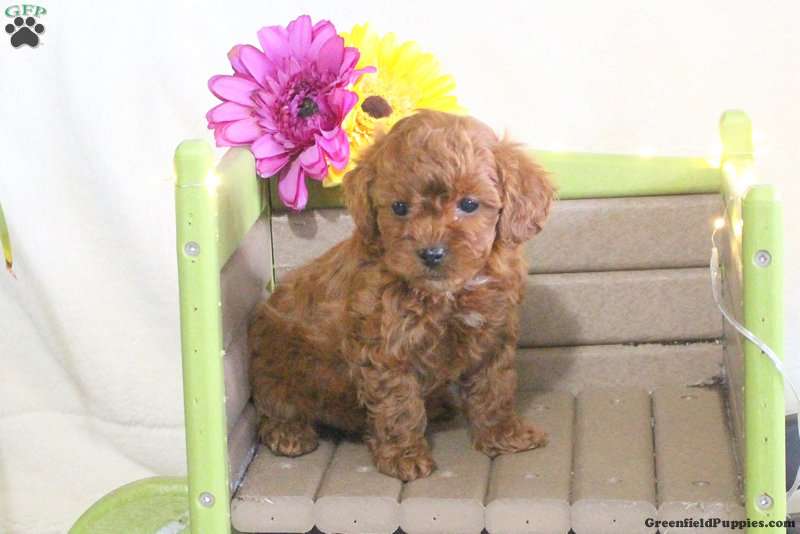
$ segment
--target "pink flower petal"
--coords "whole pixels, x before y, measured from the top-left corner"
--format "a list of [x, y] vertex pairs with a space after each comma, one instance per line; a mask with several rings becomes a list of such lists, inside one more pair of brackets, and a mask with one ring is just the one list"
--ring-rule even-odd
[[354, 83], [360, 79], [364, 74], [373, 73], [377, 72], [377, 69], [373, 66], [368, 66], [362, 69], [357, 69], [353, 70], [350, 76], [350, 83]]
[[234, 45], [228, 53], [228, 57], [231, 64], [235, 72], [239, 74], [246, 74], [246, 71], [240, 59], [240, 51], [243, 45]]
[[312, 145], [301, 153], [298, 159], [303, 169], [311, 176], [319, 179], [323, 178], [327, 170], [327, 166], [323, 152], [317, 145]]
[[254, 155], [257, 159], [270, 158], [277, 156], [281, 156], [287, 153], [289, 149], [285, 146], [277, 141], [272, 134], [261, 135], [252, 145], [251, 149]]
[[227, 137], [225, 137], [224, 129], [225, 123], [224, 125], [215, 127], [214, 134], [216, 146], [221, 147], [226, 146], [230, 147], [243, 146], [247, 146], [249, 143], [238, 143], [230, 141]]
[[307, 57], [312, 58], [317, 57], [322, 46], [331, 38], [337, 35], [335, 28], [329, 21], [323, 20], [314, 25], [312, 42], [307, 53]]
[[328, 130], [321, 129], [320, 132], [321, 137], [328, 140], [335, 138], [338, 133], [338, 127], [335, 127], [334, 129]]
[[206, 117], [209, 123], [217, 123], [233, 121], [247, 118], [252, 115], [253, 109], [235, 102], [228, 101], [220, 104], [211, 109], [206, 115]]
[[283, 132], [276, 132], [274, 135], [275, 141], [290, 149], [295, 148], [296, 145], [290, 140], [286, 136]]
[[290, 165], [288, 170], [281, 179], [278, 186], [279, 196], [285, 205], [295, 210], [301, 210], [306, 206], [308, 197], [308, 192], [306, 187], [304, 174], [300, 164], [299, 160], [295, 159]]
[[257, 35], [262, 49], [267, 57], [274, 63], [279, 63], [280, 60], [290, 55], [291, 51], [289, 45], [287, 32], [285, 28], [278, 26], [265, 27], [258, 31]]
[[343, 51], [343, 56], [342, 61], [340, 67], [339, 74], [341, 75], [354, 68], [358, 61], [360, 57], [360, 53], [358, 49], [353, 47], [346, 47]]
[[316, 136], [317, 143], [324, 152], [327, 157], [330, 164], [340, 171], [348, 164], [350, 152], [349, 141], [344, 131], [337, 127], [333, 132], [326, 132], [330, 137], [323, 135]]
[[339, 123], [341, 122], [354, 107], [358, 100], [357, 94], [351, 91], [342, 89], [338, 89], [333, 91], [332, 91], [328, 98], [328, 103], [330, 107], [336, 114]]
[[261, 51], [254, 47], [249, 45], [245, 45], [240, 48], [239, 55], [240, 59], [248, 74], [253, 78], [255, 82], [262, 86], [265, 86], [265, 80], [270, 71], [272, 66]]
[[285, 62], [285, 68], [283, 72], [278, 74], [278, 79], [284, 85], [288, 79], [298, 74], [304, 70], [308, 69], [307, 62], [303, 61], [302, 65], [299, 59], [291, 55]]
[[249, 143], [255, 140], [262, 135], [261, 129], [258, 125], [258, 118], [252, 117], [225, 124], [222, 128], [222, 135], [227, 139], [235, 143]]
[[216, 75], [211, 77], [208, 84], [209, 88], [213, 94], [222, 100], [227, 100], [239, 103], [239, 104], [248, 105], [252, 104], [251, 93], [259, 87], [255, 82], [238, 76]]
[[358, 95], [351, 91], [346, 91], [346, 94], [342, 103], [342, 106], [339, 111], [342, 121], [358, 102]]
[[313, 35], [317, 36], [319, 32], [327, 31], [327, 28], [333, 29], [334, 33], [336, 33], [333, 25], [330, 21], [325, 19], [321, 19], [321, 20], [314, 24], [312, 31]]
[[[282, 87], [280, 83], [271, 77], [266, 77], [266, 88], [274, 94], [282, 94]], [[278, 71], [279, 75], [283, 71]]]
[[259, 113], [259, 125], [265, 130], [273, 132], [277, 130], [277, 126], [270, 113], [264, 113], [263, 115]]
[[[266, 90], [258, 90], [253, 97], [256, 101], [256, 105], [262, 110], [266, 107], [273, 105], [276, 100], [276, 95]], [[259, 99], [262, 102], [258, 102]]]
[[287, 28], [289, 44], [293, 55], [298, 58], [305, 58], [307, 51], [311, 44], [312, 34], [312, 26], [310, 17], [307, 15], [302, 15], [289, 24]]
[[332, 37], [326, 42], [322, 46], [319, 51], [316, 61], [318, 67], [321, 72], [339, 73], [340, 67], [342, 63], [344, 51], [344, 40], [337, 35]]
[[277, 156], [270, 158], [264, 158], [257, 160], [257, 170], [259, 175], [263, 177], [269, 177], [273, 176], [284, 167], [289, 160], [289, 153], [282, 156]]

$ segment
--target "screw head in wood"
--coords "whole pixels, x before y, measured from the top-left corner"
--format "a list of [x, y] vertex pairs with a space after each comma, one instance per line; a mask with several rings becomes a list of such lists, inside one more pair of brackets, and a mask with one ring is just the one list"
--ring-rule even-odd
[[774, 501], [772, 497], [765, 493], [757, 496], [757, 507], [761, 510], [767, 510], [773, 507]]
[[203, 492], [199, 495], [198, 499], [201, 505], [208, 508], [214, 505], [215, 501], [215, 497], [209, 492]]
[[754, 256], [754, 262], [756, 266], [761, 267], [766, 267], [770, 265], [772, 259], [771, 255], [768, 251], [764, 250], [758, 250]]
[[184, 246], [184, 250], [185, 254], [192, 257], [197, 257], [200, 253], [200, 247], [198, 243], [193, 241], [188, 241]]

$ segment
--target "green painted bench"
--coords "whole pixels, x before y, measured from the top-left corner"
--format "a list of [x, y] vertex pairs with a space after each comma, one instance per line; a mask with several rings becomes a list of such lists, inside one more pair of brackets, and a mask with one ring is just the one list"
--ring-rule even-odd
[[[176, 150], [176, 213], [188, 466], [188, 480], [158, 478], [132, 483], [103, 498], [78, 520], [70, 533], [156, 533], [303, 532], [316, 528], [324, 532], [481, 532], [631, 533], [656, 531], [644, 521], [710, 517], [738, 520], [782, 520], [786, 513], [784, 462], [784, 397], [782, 378], [758, 350], [724, 323], [711, 295], [709, 267], [710, 235], [717, 221], [724, 299], [734, 315], [781, 354], [782, 350], [782, 210], [771, 185], [753, 185], [742, 199], [742, 181], [752, 179], [751, 123], [742, 112], [725, 112], [720, 125], [724, 150], [720, 167], [701, 158], [533, 152], [559, 185], [559, 200], [545, 229], [525, 250], [532, 264], [523, 307], [519, 354], [520, 410], [551, 432], [549, 447], [491, 460], [470, 450], [465, 430], [458, 421], [431, 428], [431, 440], [439, 469], [428, 479], [405, 484], [375, 472], [363, 444], [328, 440], [310, 455], [293, 459], [275, 457], [255, 442], [256, 414], [248, 398], [246, 320], [255, 303], [269, 294], [284, 274], [348, 235], [352, 226], [337, 189], [311, 188], [309, 210], [298, 214], [283, 211], [268, 183], [256, 178], [253, 158], [246, 149], [230, 149], [217, 165], [211, 147], [203, 141], [185, 141]], [[779, 532], [780, 528], [749, 528], [747, 532]]]

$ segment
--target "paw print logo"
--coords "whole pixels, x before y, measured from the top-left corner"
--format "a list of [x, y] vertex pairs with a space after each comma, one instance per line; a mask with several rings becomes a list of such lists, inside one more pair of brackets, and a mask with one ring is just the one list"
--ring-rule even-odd
[[5, 26], [6, 33], [10, 34], [10, 39], [11, 45], [15, 48], [25, 45], [36, 47], [39, 43], [39, 35], [45, 31], [44, 25], [37, 22], [34, 17], [28, 17], [24, 20], [23, 17], [16, 17], [11, 25], [11, 22]]

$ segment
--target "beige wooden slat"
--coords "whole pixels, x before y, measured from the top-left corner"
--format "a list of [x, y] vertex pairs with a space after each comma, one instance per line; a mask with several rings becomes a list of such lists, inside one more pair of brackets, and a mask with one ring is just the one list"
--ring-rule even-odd
[[571, 520], [575, 534], [625, 534], [654, 533], [657, 529], [645, 527], [645, 520], [656, 516], [656, 502], [650, 398], [646, 390], [629, 388], [585, 389], [577, 398]]
[[400, 523], [400, 511], [399, 498], [403, 483], [398, 479], [384, 475], [376, 470], [371, 454], [364, 443], [346, 441], [339, 444], [318, 492], [314, 511], [317, 528], [326, 533], [360, 534], [364, 532], [390, 534], [396, 531]]
[[272, 220], [272, 230], [274, 238], [274, 247], [276, 275], [280, 280], [287, 272], [306, 263], [322, 254], [334, 245], [351, 235], [354, 225], [350, 216], [344, 209], [319, 209], [295, 213], [286, 213], [274, 214]]
[[[531, 272], [540, 273], [698, 267], [707, 263], [709, 237], [713, 220], [721, 211], [720, 195], [676, 195], [671, 196], [568, 200], [556, 202], [543, 232], [525, 245], [525, 253]], [[333, 208], [310, 210], [298, 213], [282, 213], [273, 215], [273, 234], [275, 241], [275, 258], [278, 277], [316, 257], [351, 234], [354, 225], [346, 210]]]
[[[737, 456], [744, 459], [744, 339], [727, 321], [723, 321], [723, 336], [725, 348], [725, 366], [728, 385], [726, 392], [731, 416]], [[722, 298], [727, 309], [739, 322], [743, 322], [742, 289], [742, 275], [741, 242], [731, 231], [731, 225], [727, 224], [715, 237], [719, 252], [721, 271], [723, 275], [721, 287]]]
[[269, 232], [269, 222], [263, 214], [244, 236], [239, 246], [233, 253], [221, 271], [220, 279], [223, 334], [225, 353], [223, 362], [226, 397], [226, 411], [228, 431], [232, 430], [250, 396], [250, 386], [248, 378], [247, 326], [251, 312], [257, 303], [268, 296], [267, 284], [271, 276], [271, 244]]
[[[668, 521], [675, 521], [690, 517], [694, 519], [714, 519], [738, 521], [745, 519], [745, 513], [741, 500], [731, 436], [726, 422], [727, 416], [721, 392], [716, 388], [691, 388], [672, 386], [657, 389], [653, 394], [653, 408], [655, 420], [655, 442], [659, 508], [658, 519]], [[698, 534], [709, 531], [731, 531], [720, 526], [716, 528], [690, 528], [680, 529], [688, 534]]]
[[490, 469], [490, 459], [473, 448], [464, 421], [459, 418], [452, 421], [434, 426], [428, 434], [437, 468], [431, 476], [405, 484], [401, 496], [400, 522], [402, 530], [407, 534], [480, 533], [484, 527], [484, 502]]
[[710, 287], [709, 272], [707, 268], [530, 275], [522, 305], [520, 320], [520, 346], [556, 346], [708, 339], [719, 338], [722, 332], [721, 316], [713, 302]]
[[493, 460], [485, 511], [486, 529], [492, 534], [564, 534], [570, 530], [570, 487], [573, 439], [574, 399], [571, 393], [562, 391], [545, 393], [524, 392], [519, 395], [518, 409], [521, 416], [549, 433], [549, 443], [544, 447], [519, 453], [499, 456]]
[[274, 456], [265, 446], [259, 446], [242, 483], [231, 503], [231, 515], [232, 525], [241, 532], [276, 533], [296, 533], [307, 532], [314, 526], [313, 501], [323, 475], [333, 454], [335, 446], [331, 441], [320, 441], [319, 447], [309, 454], [293, 458]]
[[224, 348], [229, 346], [235, 333], [241, 325], [246, 323], [252, 310], [258, 301], [266, 297], [266, 287], [271, 275], [271, 258], [269, 228], [265, 215], [254, 223], [221, 271], [221, 300]]
[[236, 421], [228, 436], [229, 478], [231, 490], [235, 490], [243, 478], [247, 468], [253, 457], [257, 443], [257, 426], [258, 418], [253, 404], [248, 404]]
[[[707, 268], [535, 275], [530, 277], [522, 310], [520, 346], [541, 346], [595, 344], [717, 338], [721, 335], [721, 318], [713, 306]], [[319, 255], [348, 234], [352, 226], [346, 214], [327, 209], [314, 212], [276, 216], [273, 220], [276, 264], [279, 275]], [[565, 254], [569, 254], [568, 244], [559, 249]]]
[[726, 373], [727, 383], [726, 394], [731, 417], [731, 424], [733, 431], [734, 441], [737, 458], [745, 458], [744, 447], [745, 441], [744, 428], [744, 341], [738, 332], [728, 323], [724, 321], [723, 335], [724, 343], [724, 365]]
[[663, 385], [676, 384], [688, 385], [720, 379], [722, 371], [723, 347], [719, 341], [685, 344], [597, 345], [519, 349], [516, 357], [520, 390], [567, 390], [575, 394], [588, 387], [638, 387], [650, 390]]
[[229, 347], [225, 351], [223, 359], [223, 369], [224, 375], [226, 414], [228, 431], [230, 432], [241, 414], [251, 395], [251, 388], [249, 380], [249, 354], [247, 350], [247, 324], [241, 324]]
[[569, 272], [698, 267], [708, 264], [709, 240], [714, 220], [723, 209], [720, 194], [709, 195], [686, 195], [573, 200], [556, 202], [543, 231], [534, 239], [526, 244], [525, 251], [532, 272]]

